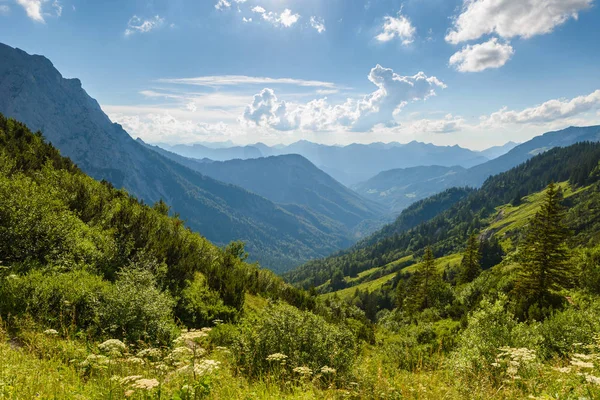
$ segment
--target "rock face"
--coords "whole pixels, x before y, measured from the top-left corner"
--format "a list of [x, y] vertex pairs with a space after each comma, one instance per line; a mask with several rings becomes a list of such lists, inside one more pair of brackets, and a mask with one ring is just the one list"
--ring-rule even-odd
[[315, 257], [321, 257], [350, 244], [350, 240], [339, 227], [315, 219], [311, 220], [287, 210], [264, 198], [237, 187], [207, 177], [159, 154], [132, 139], [118, 124], [113, 124], [100, 108], [99, 104], [84, 91], [79, 79], [64, 79], [48, 59], [0, 44], [0, 113], [23, 122], [33, 130], [40, 130], [48, 140], [92, 177], [107, 180], [149, 203], [163, 199], [194, 229], [219, 245], [235, 240], [246, 241], [252, 258], [273, 269], [281, 271]]

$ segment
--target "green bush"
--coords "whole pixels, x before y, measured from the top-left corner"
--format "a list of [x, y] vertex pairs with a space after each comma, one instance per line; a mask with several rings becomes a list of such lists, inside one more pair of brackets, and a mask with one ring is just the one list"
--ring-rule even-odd
[[274, 361], [267, 361], [268, 356], [277, 353], [281, 353], [287, 356], [285, 368], [306, 367], [317, 373], [322, 367], [326, 366], [336, 369], [338, 378], [347, 375], [352, 368], [357, 352], [356, 340], [353, 335], [348, 329], [328, 323], [321, 317], [309, 312], [304, 312], [287, 305], [280, 304], [267, 307], [259, 316], [257, 320], [249, 320], [243, 321], [240, 335], [233, 347], [237, 363], [248, 374], [255, 377], [272, 370]]
[[235, 320], [238, 312], [235, 308], [226, 306], [216, 291], [210, 289], [203, 274], [197, 273], [195, 277], [182, 292], [178, 313], [182, 321], [186, 326], [195, 328], [208, 326], [212, 325], [214, 320], [219, 320], [229, 322]]
[[110, 291], [110, 284], [99, 277], [82, 270], [63, 273], [33, 271], [24, 276], [10, 275], [2, 279], [0, 286], [0, 314], [5, 318], [10, 316], [17, 317], [31, 316], [34, 320], [45, 328], [51, 328], [59, 330], [64, 333], [79, 331], [86, 331], [91, 335], [97, 334], [100, 329], [99, 305], [106, 299]]
[[103, 330], [110, 337], [127, 339], [132, 342], [142, 341], [166, 344], [171, 342], [174, 338], [177, 330], [174, 324], [172, 312], [174, 301], [168, 294], [159, 290], [156, 286], [155, 278], [150, 271], [134, 268], [129, 268], [118, 272], [116, 281], [107, 294], [105, 301], [99, 304], [99, 312]]

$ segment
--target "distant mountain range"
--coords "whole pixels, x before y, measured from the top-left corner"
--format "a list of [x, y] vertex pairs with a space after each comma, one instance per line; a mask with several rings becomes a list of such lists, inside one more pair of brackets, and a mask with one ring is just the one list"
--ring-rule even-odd
[[[23, 122], [33, 130], [40, 130], [53, 145], [79, 165], [81, 169], [96, 179], [105, 179], [149, 203], [164, 199], [191, 227], [220, 246], [234, 240], [247, 241], [251, 258], [274, 270], [282, 271], [310, 259], [327, 255], [353, 243], [344, 224], [323, 217], [307, 208], [277, 205], [273, 201], [239, 187], [210, 178], [183, 164], [163, 156], [132, 139], [118, 124], [113, 124], [103, 112], [97, 102], [86, 93], [78, 79], [64, 79], [48, 59], [0, 44], [0, 113]], [[377, 212], [377, 206], [370, 211], [364, 209], [364, 216]], [[361, 203], [357, 202], [355, 212], [360, 209]], [[362, 206], [371, 203], [363, 200]]]
[[[277, 155], [294, 154], [301, 155], [338, 181], [347, 186], [353, 185], [366, 180], [383, 171], [391, 169], [433, 165], [450, 166], [458, 165], [466, 168], [486, 162], [490, 159], [482, 153], [477, 152], [457, 146], [438, 146], [414, 141], [406, 144], [392, 143], [353, 144], [346, 146], [334, 146], [318, 144], [303, 140], [286, 146], [282, 145], [271, 147], [261, 143], [248, 146], [240, 146], [217, 149], [198, 144], [192, 145], [176, 145], [172, 146], [163, 144], [160, 147], [184, 156], [199, 159], [207, 158], [216, 161], [224, 161], [234, 159], [250, 159]], [[496, 148], [495, 153], [503, 151]]]
[[295, 213], [303, 213], [302, 208], [322, 220], [330, 220], [334, 223], [342, 225], [357, 237], [361, 237], [361, 232], [354, 232], [357, 226], [367, 220], [379, 220], [386, 212], [386, 208], [379, 203], [364, 198], [335, 180], [302, 156], [294, 154], [244, 160], [238, 159], [218, 162], [186, 158], [156, 146], [146, 145], [164, 156], [182, 164], [209, 177], [241, 187], [266, 198]]
[[[362, 183], [352, 186], [359, 194], [388, 206], [394, 213], [398, 213], [416, 201], [423, 199], [452, 187], [480, 187], [488, 177], [507, 171], [536, 155], [556, 147], [566, 147], [579, 142], [595, 142], [600, 141], [600, 125], [590, 127], [570, 127], [566, 129], [548, 133], [538, 136], [523, 144], [517, 145], [505, 154], [479, 165], [467, 169], [459, 167], [425, 166], [385, 171]], [[493, 148], [487, 154], [498, 154], [499, 149]], [[504, 149], [508, 148], [515, 143], [505, 145]]]

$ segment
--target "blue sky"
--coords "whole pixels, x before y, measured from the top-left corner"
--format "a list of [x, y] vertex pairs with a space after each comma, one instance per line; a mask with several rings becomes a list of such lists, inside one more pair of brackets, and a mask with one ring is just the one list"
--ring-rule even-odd
[[302, 139], [325, 143], [421, 141], [480, 149], [510, 141], [524, 141], [543, 132], [572, 125], [600, 124], [600, 11], [597, 0], [237, 0], [0, 0], [0, 42], [48, 57], [66, 77], [79, 77], [90, 96], [95, 97], [113, 120], [124, 125], [131, 135], [152, 142], [186, 143], [208, 141], [287, 143]]

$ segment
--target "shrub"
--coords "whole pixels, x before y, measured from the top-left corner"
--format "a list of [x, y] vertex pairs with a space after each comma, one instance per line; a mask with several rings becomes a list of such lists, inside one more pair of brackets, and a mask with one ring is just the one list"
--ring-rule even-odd
[[337, 371], [337, 376], [344, 376], [349, 372], [357, 355], [356, 341], [352, 333], [346, 328], [328, 323], [321, 317], [308, 312], [304, 312], [287, 305], [280, 304], [268, 307], [259, 315], [257, 320], [253, 321], [245, 320], [241, 328], [241, 334], [234, 344], [233, 348], [237, 363], [251, 376], [255, 377], [267, 371], [271, 370], [273, 361], [268, 361], [267, 357], [274, 354], [285, 354], [287, 368], [307, 367], [312, 371], [318, 371], [325, 366], [333, 368]]
[[174, 302], [168, 294], [160, 291], [156, 286], [155, 278], [150, 271], [132, 268], [119, 271], [116, 282], [106, 296], [106, 301], [99, 305], [102, 326], [104, 331], [111, 337], [126, 339], [133, 342], [142, 341], [169, 344], [176, 334], [176, 328], [173, 321], [172, 310]]
[[64, 273], [33, 271], [24, 276], [10, 275], [2, 280], [0, 286], [0, 316], [30, 316], [45, 328], [53, 328], [59, 330], [63, 333], [83, 330], [92, 335], [97, 333], [99, 329], [99, 319], [98, 308], [107, 296], [110, 290], [110, 284], [104, 281], [99, 277], [81, 270]]
[[238, 313], [236, 309], [225, 305], [218, 292], [210, 289], [203, 274], [197, 273], [193, 281], [189, 282], [188, 286], [182, 291], [180, 303], [177, 314], [185, 325], [189, 327], [203, 327], [212, 325], [214, 320], [220, 320], [229, 322], [234, 320]]

